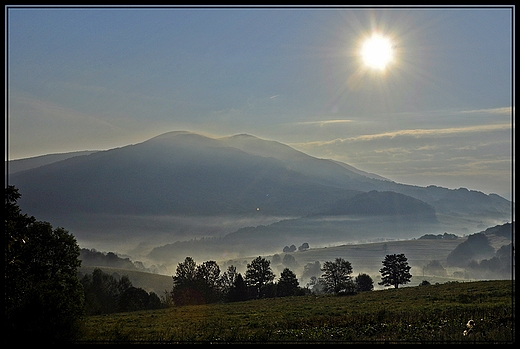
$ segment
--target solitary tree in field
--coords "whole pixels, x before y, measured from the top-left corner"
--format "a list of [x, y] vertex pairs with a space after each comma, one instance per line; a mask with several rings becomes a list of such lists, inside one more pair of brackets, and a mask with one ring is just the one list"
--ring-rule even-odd
[[412, 276], [409, 272], [411, 268], [408, 264], [407, 259], [404, 254], [392, 254], [390, 255], [386, 255], [384, 260], [382, 262], [384, 267], [379, 270], [382, 276], [382, 280], [377, 284], [385, 286], [393, 286], [397, 289], [400, 284], [405, 284], [409, 282]]
[[330, 261], [326, 261], [323, 265], [322, 269], [323, 273], [322, 277], [324, 284], [324, 291], [328, 293], [333, 293], [337, 294], [341, 291], [348, 291], [352, 290], [353, 286], [351, 275], [352, 271], [352, 266], [350, 262], [345, 260], [342, 258], [336, 258], [334, 262]]

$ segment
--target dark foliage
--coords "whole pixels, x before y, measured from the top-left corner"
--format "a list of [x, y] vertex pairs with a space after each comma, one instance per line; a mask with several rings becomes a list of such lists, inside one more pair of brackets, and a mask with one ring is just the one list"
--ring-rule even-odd
[[373, 280], [368, 274], [362, 273], [357, 276], [354, 280], [354, 282], [356, 286], [356, 290], [357, 292], [361, 292], [372, 291], [374, 288], [374, 284]]
[[64, 228], [53, 228], [50, 223], [38, 221], [33, 217], [22, 213], [16, 202], [22, 196], [14, 186], [8, 186], [5, 190], [5, 277], [4, 281], [5, 295], [5, 342], [14, 339], [18, 344], [27, 342], [50, 343], [58, 343], [73, 340], [78, 333], [83, 313], [83, 289], [77, 277], [77, 270], [81, 263], [79, 259], [79, 248], [74, 237]]
[[281, 297], [297, 295], [299, 292], [299, 283], [296, 276], [294, 272], [292, 272], [289, 268], [285, 268], [282, 272], [276, 288], [277, 296]]
[[156, 309], [162, 308], [165, 306], [154, 292], [147, 293], [144, 289], [134, 287], [128, 277], [124, 275], [119, 279], [102, 271], [101, 269], [95, 268], [92, 274], [86, 274], [81, 279], [84, 288], [85, 296], [85, 310], [87, 315], [96, 315], [130, 311]]
[[248, 299], [248, 288], [241, 274], [239, 273], [236, 278], [233, 284], [232, 289], [231, 287], [228, 293], [227, 298], [227, 299], [232, 302], [240, 301], [244, 301]]
[[197, 272], [197, 266], [195, 261], [190, 257], [186, 257], [184, 262], [178, 264], [176, 271], [176, 275], [172, 276], [173, 280], [173, 287], [171, 293], [171, 297], [175, 305], [202, 304], [207, 303], [203, 293], [204, 290], [201, 290], [202, 282], [198, 277]]
[[453, 240], [458, 239], [458, 236], [457, 235], [445, 232], [444, 234], [436, 234], [438, 235], [430, 234], [426, 234], [418, 238], [420, 239], [424, 239], [443, 240]]
[[354, 290], [354, 286], [351, 275], [352, 271], [352, 266], [350, 262], [345, 260], [342, 258], [336, 258], [334, 262], [330, 261], [324, 262], [322, 269], [323, 273], [322, 277], [324, 284], [324, 291], [327, 293], [333, 293], [335, 294], [348, 292], [349, 293]]
[[377, 283], [380, 285], [387, 286], [393, 286], [397, 289], [399, 285], [408, 283], [411, 280], [412, 276], [409, 272], [411, 268], [408, 264], [407, 259], [404, 254], [393, 254], [389, 255], [386, 255], [384, 260], [382, 262], [384, 267], [380, 269], [381, 276], [381, 282]]
[[264, 297], [267, 290], [266, 287], [273, 281], [275, 276], [270, 267], [270, 263], [271, 262], [259, 256], [247, 265], [245, 280], [246, 284], [247, 285], [255, 290], [256, 297], [260, 298]]

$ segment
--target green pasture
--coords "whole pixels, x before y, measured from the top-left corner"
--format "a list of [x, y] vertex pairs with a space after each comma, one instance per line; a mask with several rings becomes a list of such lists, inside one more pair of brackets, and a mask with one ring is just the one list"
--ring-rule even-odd
[[[264, 299], [232, 303], [172, 307], [166, 309], [115, 314], [89, 317], [85, 319], [81, 343], [150, 343], [368, 343], [513, 343], [515, 339], [515, 327], [514, 280], [458, 282], [372, 291], [348, 296], [307, 296]], [[475, 326], [469, 335], [462, 334], [469, 319], [475, 320]]]

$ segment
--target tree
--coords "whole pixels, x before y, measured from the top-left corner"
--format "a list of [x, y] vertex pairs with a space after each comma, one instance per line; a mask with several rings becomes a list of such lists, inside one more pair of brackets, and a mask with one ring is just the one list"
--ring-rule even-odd
[[81, 264], [79, 247], [73, 235], [63, 228], [59, 227], [54, 229], [50, 223], [38, 221], [33, 217], [23, 214], [16, 201], [22, 196], [14, 186], [8, 185], [5, 189], [5, 277], [4, 281], [5, 297], [5, 330], [11, 337], [21, 341], [33, 341], [56, 343], [67, 340], [73, 340], [77, 334], [84, 311], [84, 298], [83, 289], [77, 275], [77, 270]]
[[118, 311], [126, 312], [147, 309], [149, 304], [149, 295], [144, 289], [131, 286], [123, 291], [118, 298]]
[[248, 291], [247, 286], [241, 274], [239, 273], [238, 273], [235, 280], [234, 281], [233, 285], [229, 291], [228, 296], [229, 301], [233, 302], [238, 301], [243, 301], [248, 299]]
[[446, 276], [447, 275], [447, 271], [445, 269], [438, 260], [431, 260], [427, 265], [423, 267], [423, 274], [430, 275]]
[[220, 281], [220, 269], [218, 265], [215, 261], [207, 261], [196, 267], [196, 284], [198, 289], [202, 294], [205, 303], [210, 303], [214, 302], [219, 299], [220, 293], [219, 287]]
[[327, 293], [332, 293], [337, 294], [341, 292], [348, 291], [352, 290], [352, 279], [351, 281], [352, 266], [350, 262], [345, 260], [342, 258], [336, 258], [334, 262], [330, 261], [326, 261], [323, 265], [322, 269], [323, 273], [322, 277], [324, 284], [324, 291]]
[[282, 260], [279, 254], [274, 254], [271, 260], [272, 264], [277, 265], [275, 264], [279, 264], [283, 261]]
[[274, 278], [274, 275], [270, 267], [270, 261], [267, 260], [259, 256], [260, 257], [255, 258], [251, 263], [247, 264], [247, 267], [245, 279], [246, 285], [255, 289], [256, 298], [260, 298], [263, 294], [264, 289], [266, 285], [272, 282]]
[[176, 275], [172, 276], [173, 280], [173, 286], [171, 294], [171, 298], [176, 305], [196, 304], [200, 304], [204, 302], [203, 296], [198, 289], [197, 280], [197, 267], [195, 262], [192, 257], [186, 257], [184, 262], [178, 264], [176, 271]]
[[309, 244], [306, 242], [305, 242], [300, 246], [298, 247], [298, 251], [304, 251], [308, 249], [309, 249]]
[[359, 274], [355, 279], [354, 281], [356, 286], [356, 291], [359, 292], [372, 291], [374, 287], [373, 283], [373, 279], [367, 274], [363, 273], [364, 274]]
[[297, 295], [299, 288], [299, 283], [296, 276], [294, 272], [293, 272], [288, 268], [284, 268], [281, 274], [280, 280], [278, 282], [276, 290], [278, 296], [283, 297], [288, 296]]
[[314, 276], [318, 278], [321, 274], [321, 265], [319, 261], [315, 261], [314, 263], [310, 262], [305, 265], [303, 271], [301, 279], [305, 280], [310, 278]]
[[86, 274], [81, 280], [84, 289], [85, 299], [85, 307], [87, 315], [96, 315], [116, 312], [118, 307], [118, 298], [122, 289], [123, 291], [127, 288], [132, 286], [127, 284], [126, 277], [121, 284], [115, 277], [104, 272], [99, 268], [95, 268], [92, 274]]
[[227, 271], [223, 273], [219, 281], [219, 283], [221, 291], [224, 295], [228, 295], [233, 286], [238, 275], [236, 268], [234, 265], [229, 265]]
[[320, 294], [324, 293], [324, 282], [322, 278], [319, 278], [315, 276], [311, 276], [308, 283], [306, 284], [306, 288], [308, 288], [311, 292], [316, 294]]
[[405, 284], [409, 282], [412, 276], [409, 272], [411, 268], [408, 264], [407, 259], [404, 254], [393, 254], [389, 255], [386, 255], [384, 260], [382, 262], [384, 267], [379, 270], [382, 276], [382, 281], [377, 284], [387, 286], [393, 286], [397, 289], [400, 284]]
[[296, 247], [294, 244], [289, 247], [290, 246], [286, 246], [283, 248], [283, 252], [286, 253], [291, 253], [295, 251], [296, 251]]
[[295, 257], [290, 254], [285, 254], [283, 258], [282, 263], [284, 266], [292, 268], [297, 268], [298, 266], [298, 262], [297, 264]]

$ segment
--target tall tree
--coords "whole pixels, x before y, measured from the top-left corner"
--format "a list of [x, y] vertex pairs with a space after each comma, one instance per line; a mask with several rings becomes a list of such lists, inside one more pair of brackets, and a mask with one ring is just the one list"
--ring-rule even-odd
[[256, 298], [260, 298], [263, 294], [265, 286], [273, 281], [275, 276], [270, 267], [270, 261], [266, 259], [259, 256], [260, 257], [255, 258], [251, 263], [247, 264], [247, 267], [245, 279], [246, 285], [255, 289]]
[[197, 304], [203, 303], [204, 301], [202, 293], [198, 290], [197, 279], [197, 267], [195, 262], [192, 257], [186, 257], [184, 262], [179, 263], [176, 269], [176, 275], [172, 276], [173, 280], [173, 286], [171, 294], [172, 299], [176, 305]]
[[353, 285], [351, 276], [352, 270], [352, 266], [350, 262], [345, 260], [342, 258], [336, 258], [334, 262], [330, 261], [324, 262], [322, 269], [323, 273], [322, 277], [324, 284], [324, 291], [327, 293], [333, 293], [338, 294], [339, 292], [350, 291], [353, 289]]
[[77, 270], [81, 263], [79, 259], [80, 249], [73, 235], [61, 227], [53, 229], [50, 223], [39, 221], [22, 213], [16, 201], [22, 196], [16, 187], [9, 185], [5, 190], [5, 277], [4, 281], [5, 297], [5, 331], [19, 342], [34, 340], [40, 342], [56, 343], [67, 340], [72, 340], [77, 335], [84, 309], [83, 288], [77, 276]]
[[381, 281], [377, 284], [385, 286], [393, 286], [397, 289], [400, 284], [405, 284], [409, 282], [412, 276], [409, 272], [411, 268], [408, 264], [407, 259], [404, 254], [392, 254], [390, 255], [386, 255], [384, 260], [382, 261], [383, 267], [379, 270], [382, 276]]
[[248, 289], [243, 277], [240, 273], [238, 273], [233, 283], [233, 285], [230, 289], [228, 293], [228, 300], [232, 302], [248, 300]]
[[229, 294], [230, 290], [234, 287], [235, 281], [238, 275], [236, 268], [234, 265], [230, 265], [227, 270], [222, 275], [219, 282], [221, 291], [225, 296]]
[[220, 269], [218, 265], [215, 261], [207, 261], [196, 267], [196, 282], [199, 290], [202, 294], [204, 298], [204, 303], [211, 303], [217, 301], [220, 296], [220, 291], [219, 287], [220, 279]]
[[277, 284], [276, 291], [277, 295], [281, 297], [297, 295], [299, 288], [299, 283], [296, 276], [294, 272], [292, 272], [289, 268], [285, 268], [282, 272], [279, 280]]

